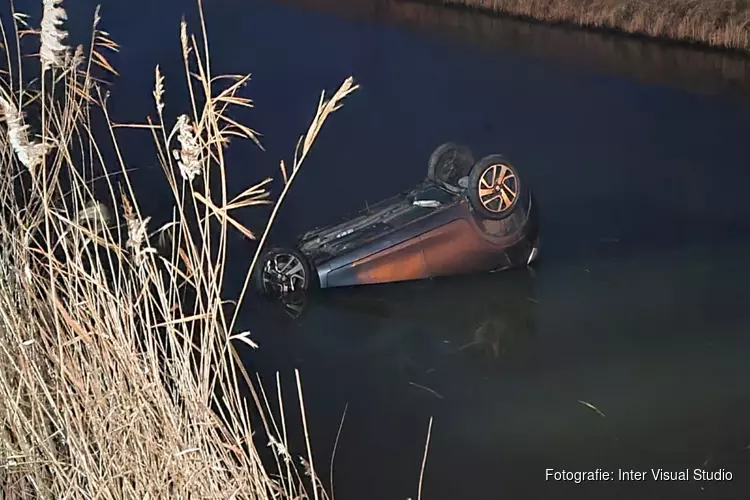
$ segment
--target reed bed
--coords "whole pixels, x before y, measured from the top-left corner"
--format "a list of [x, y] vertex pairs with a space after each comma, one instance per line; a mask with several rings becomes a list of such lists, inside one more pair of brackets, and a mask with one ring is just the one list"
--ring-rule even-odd
[[[66, 47], [65, 14], [60, 0], [44, 0], [44, 14], [39, 25], [19, 11], [3, 21], [0, 84], [0, 261], [0, 499], [39, 498], [327, 498], [316, 475], [311, 449], [290, 450], [288, 424], [307, 431], [304, 415], [297, 426], [286, 420], [279, 381], [270, 397], [245, 372], [237, 358], [237, 346], [257, 347], [248, 332], [239, 331], [237, 316], [249, 281], [231, 304], [224, 298], [228, 231], [238, 230], [253, 240], [257, 234], [237, 221], [237, 209], [272, 204], [273, 214], [259, 233], [255, 262], [278, 209], [327, 118], [356, 87], [350, 78], [328, 99], [321, 96], [318, 109], [289, 166], [281, 163], [282, 193], [271, 202], [268, 178], [229, 199], [225, 153], [230, 138], [257, 141], [256, 132], [232, 118], [232, 108], [250, 107], [252, 102], [240, 93], [249, 75], [212, 75], [203, 10], [199, 29], [193, 34], [183, 20], [175, 50], [180, 46], [185, 68], [185, 81], [165, 81], [158, 67], [154, 71], [154, 114], [140, 129], [153, 139], [174, 207], [172, 221], [154, 229], [149, 214], [142, 214], [117, 139], [120, 126], [109, 115], [103, 74], [115, 72], [106, 55], [119, 47], [100, 26], [99, 11], [94, 16], [89, 47]], [[191, 102], [169, 102], [170, 85], [188, 85]], [[21, 54], [20, 38], [38, 38], [38, 52]], [[167, 124], [165, 109], [171, 108], [180, 118]], [[260, 455], [268, 446], [274, 459], [262, 461]], [[298, 374], [296, 391], [302, 411], [302, 389]]]
[[750, 2], [746, 0], [534, 0], [441, 0], [443, 4], [461, 6], [555, 23], [566, 23], [593, 28], [609, 29], [657, 38], [699, 43], [717, 47], [750, 50]]

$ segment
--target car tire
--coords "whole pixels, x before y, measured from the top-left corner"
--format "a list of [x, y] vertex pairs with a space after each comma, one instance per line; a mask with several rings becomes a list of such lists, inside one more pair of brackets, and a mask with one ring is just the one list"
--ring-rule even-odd
[[254, 289], [260, 294], [270, 296], [281, 296], [296, 292], [303, 292], [312, 288], [317, 282], [311, 264], [305, 255], [299, 250], [295, 248], [288, 248], [276, 247], [267, 250], [262, 253], [253, 271], [252, 281]]
[[428, 179], [454, 188], [458, 188], [460, 179], [468, 175], [474, 163], [474, 158], [472, 152], [468, 147], [456, 144], [457, 143], [447, 142], [437, 147], [432, 153], [429, 159], [427, 177]]
[[503, 155], [490, 155], [481, 159], [473, 166], [469, 175], [469, 185], [467, 189], [468, 198], [474, 211], [484, 218], [492, 220], [503, 220], [512, 214], [522, 195], [522, 183], [515, 168]]

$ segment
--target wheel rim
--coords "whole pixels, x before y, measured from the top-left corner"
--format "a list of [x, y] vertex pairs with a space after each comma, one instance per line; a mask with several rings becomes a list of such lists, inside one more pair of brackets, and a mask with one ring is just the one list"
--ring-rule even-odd
[[305, 269], [300, 259], [296, 256], [291, 254], [282, 253], [275, 255], [266, 262], [262, 275], [264, 288], [268, 291], [284, 294], [305, 289], [307, 283], [307, 279]]
[[479, 199], [483, 207], [489, 211], [497, 214], [505, 212], [511, 209], [514, 205], [518, 196], [518, 184], [517, 177], [512, 168], [507, 165], [501, 164], [493, 164], [485, 169], [480, 177], [478, 189]]

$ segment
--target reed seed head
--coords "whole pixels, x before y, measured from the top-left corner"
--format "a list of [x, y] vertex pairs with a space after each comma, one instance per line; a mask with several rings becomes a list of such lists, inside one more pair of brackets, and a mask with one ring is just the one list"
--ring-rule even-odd
[[40, 32], [41, 44], [39, 56], [44, 70], [54, 67], [64, 68], [69, 48], [63, 43], [69, 34], [62, 27], [63, 23], [67, 18], [66, 11], [60, 5], [63, 0], [43, 0], [43, 13]]
[[175, 127], [178, 133], [178, 140], [180, 143], [180, 149], [173, 150], [174, 157], [177, 161], [182, 177], [192, 183], [195, 177], [202, 173], [202, 160], [203, 156], [201, 147], [199, 143], [198, 138], [188, 116], [184, 114], [178, 117]]
[[21, 163], [28, 169], [33, 172], [36, 167], [42, 163], [47, 149], [46, 145], [39, 142], [31, 141], [28, 134], [28, 127], [24, 122], [23, 113], [16, 107], [14, 103], [0, 96], [0, 110], [6, 121], [8, 138], [12, 148]]

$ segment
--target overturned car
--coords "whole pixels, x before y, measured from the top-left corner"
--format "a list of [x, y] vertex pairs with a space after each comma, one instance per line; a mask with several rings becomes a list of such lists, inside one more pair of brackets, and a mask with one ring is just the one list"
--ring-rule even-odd
[[469, 148], [447, 142], [436, 148], [429, 159], [427, 179], [413, 189], [370, 206], [352, 219], [334, 225], [318, 228], [304, 234], [293, 248], [271, 248], [263, 253], [253, 273], [253, 282], [256, 290], [263, 294], [278, 295], [319, 287], [324, 288], [403, 281], [477, 272], [490, 272], [530, 265], [537, 258], [539, 250], [539, 221], [538, 208], [531, 191], [520, 178], [516, 168], [502, 155], [489, 155], [475, 162]]

